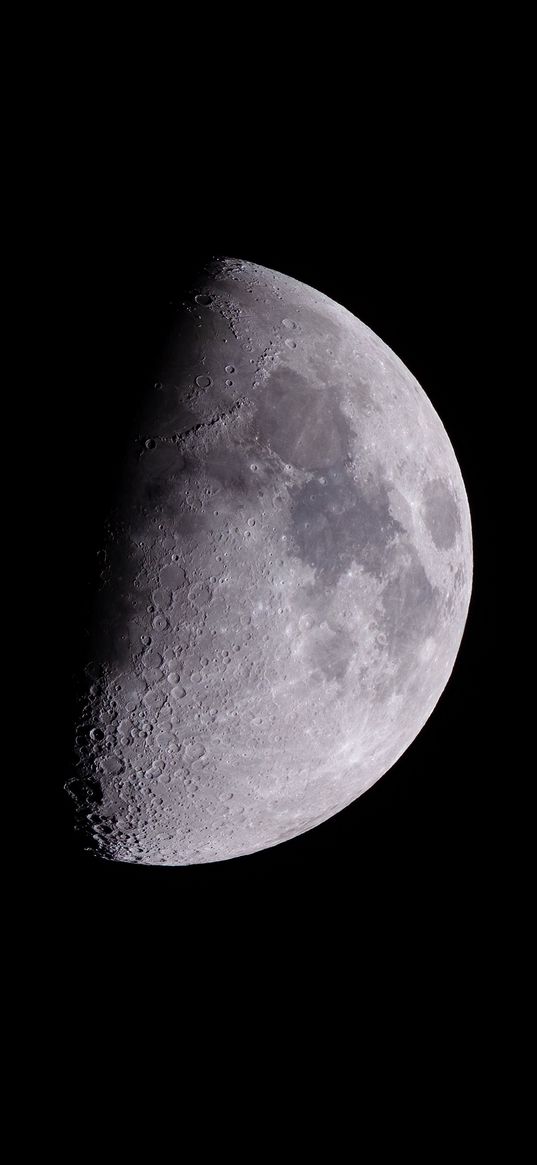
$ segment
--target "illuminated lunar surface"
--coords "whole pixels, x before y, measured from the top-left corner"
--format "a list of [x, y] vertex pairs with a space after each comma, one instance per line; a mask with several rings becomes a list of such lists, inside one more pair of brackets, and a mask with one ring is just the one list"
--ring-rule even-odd
[[274, 846], [322, 823], [361, 795], [397, 761], [428, 719], [450, 676], [463, 632], [471, 593], [472, 551], [470, 515], [462, 477], [446, 431], [425, 393], [399, 359], [368, 327], [326, 296], [286, 276], [248, 262], [226, 259], [213, 262], [175, 307], [170, 340], [126, 447], [122, 484], [111, 505], [84, 706], [77, 729], [77, 773], [68, 786], [95, 853], [110, 860], [169, 865], [215, 862]]

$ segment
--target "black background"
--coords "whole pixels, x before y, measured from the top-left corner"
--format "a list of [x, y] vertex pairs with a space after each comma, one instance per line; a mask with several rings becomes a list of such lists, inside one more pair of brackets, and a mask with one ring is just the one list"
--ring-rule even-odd
[[[275, 149], [269, 161], [208, 145], [201, 129], [160, 167], [134, 137], [127, 155], [109, 135], [95, 150], [69, 158], [69, 178], [59, 209], [64, 247], [61, 272], [51, 292], [62, 353], [57, 376], [57, 424], [63, 454], [48, 465], [59, 523], [53, 570], [62, 623], [46, 676], [56, 700], [54, 762], [46, 767], [53, 792], [51, 821], [44, 842], [44, 860], [52, 878], [45, 911], [69, 973], [71, 959], [110, 960], [133, 947], [145, 961], [163, 947], [205, 967], [248, 958], [255, 937], [258, 951], [285, 953], [313, 936], [320, 961], [372, 934], [365, 966], [377, 940], [393, 942], [396, 959], [416, 943], [448, 960], [474, 942], [496, 909], [501, 866], [489, 817], [496, 777], [490, 727], [495, 641], [493, 511], [489, 488], [491, 299], [494, 295], [494, 263], [482, 201], [482, 176], [460, 159], [457, 167], [433, 166], [424, 150], [419, 173], [413, 158], [403, 156], [379, 170], [322, 163], [315, 137], [298, 159]], [[473, 521], [475, 578], [469, 618], [453, 674], [429, 722], [396, 765], [366, 794], [327, 823], [276, 848], [227, 862], [189, 868], [163, 869], [100, 862], [85, 852], [73, 831], [70, 804], [61, 786], [71, 772], [72, 693], [83, 652], [82, 630], [101, 524], [114, 481], [115, 455], [126, 418], [150, 376], [170, 298], [180, 290], [200, 262], [214, 254], [246, 258], [305, 281], [346, 306], [392, 347], [421, 383], [445, 425], [463, 473]]]
[[[15, 472], [7, 478], [6, 518], [26, 484], [20, 556], [7, 555], [11, 591], [4, 622], [14, 624], [18, 660], [21, 619], [29, 630], [15, 762], [4, 766], [4, 784], [15, 788], [15, 810], [3, 829], [16, 848], [3, 885], [18, 926], [5, 958], [22, 978], [22, 1004], [5, 992], [6, 1017], [13, 1015], [21, 1068], [8, 1059], [10, 1075], [24, 1102], [18, 1138], [32, 1131], [75, 1154], [104, 1151], [109, 1120], [123, 1155], [129, 1132], [139, 1145], [146, 1127], [152, 1159], [168, 1132], [183, 1154], [188, 1131], [199, 1156], [213, 1130], [222, 1158], [225, 1141], [253, 1156], [275, 1131], [281, 1157], [286, 1117], [297, 1125], [299, 1153], [307, 1132], [328, 1125], [327, 1157], [338, 1157], [337, 1131], [348, 1113], [351, 1149], [362, 1148], [370, 1107], [376, 1133], [427, 1144], [429, 1160], [451, 1140], [481, 1149], [487, 1131], [498, 1149], [498, 1128], [513, 1078], [515, 1112], [505, 1111], [510, 1157], [525, 1101], [516, 1031], [527, 1032], [525, 1001], [520, 1002], [529, 928], [523, 865], [526, 771], [514, 749], [522, 733], [523, 665], [511, 662], [513, 640], [525, 647], [531, 607], [530, 525], [517, 537], [518, 467], [507, 467], [530, 412], [532, 357], [516, 294], [528, 264], [523, 202], [527, 148], [524, 41], [531, 42], [519, 13], [358, 9], [211, 9], [206, 5], [167, 13], [24, 13], [22, 35], [6, 42], [16, 70], [6, 96], [7, 135], [18, 147], [5, 181], [23, 215], [3, 213], [4, 243], [14, 243], [20, 284], [5, 277], [6, 292], [23, 319], [14, 381], [4, 388], [24, 409], [16, 434], [6, 433], [5, 453], [16, 449]], [[244, 257], [304, 280], [345, 305], [393, 347], [422, 385], [446, 426], [465, 479], [473, 522], [475, 577], [468, 623], [452, 676], [428, 723], [397, 764], [359, 800], [324, 825], [267, 852], [209, 866], [170, 870], [100, 863], [80, 850], [63, 784], [72, 771], [73, 698], [96, 546], [115, 475], [115, 452], [162, 337], [163, 308], [199, 260], [214, 254]], [[505, 598], [502, 571], [514, 577], [515, 601]], [[30, 595], [23, 612], [18, 597], [24, 574]], [[511, 728], [506, 709], [511, 687], [517, 705]], [[511, 474], [517, 483], [515, 503], [504, 501]], [[44, 1101], [42, 1115], [30, 1093], [34, 1082]], [[34, 474], [33, 435], [43, 456]], [[517, 350], [525, 363], [518, 379], [514, 367]]]

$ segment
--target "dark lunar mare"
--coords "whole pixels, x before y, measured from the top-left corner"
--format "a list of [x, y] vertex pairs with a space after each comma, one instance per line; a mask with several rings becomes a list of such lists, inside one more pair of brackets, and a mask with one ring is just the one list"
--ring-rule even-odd
[[239, 260], [220, 260], [190, 273], [183, 291], [172, 297], [153, 331], [153, 357], [143, 340], [139, 369], [131, 355], [126, 376], [133, 378], [123, 430], [114, 432], [114, 471], [108, 478], [110, 502], [99, 548], [96, 592], [88, 607], [77, 731], [77, 772], [70, 786], [81, 824], [99, 855], [114, 860], [176, 865], [215, 861], [265, 848], [311, 828], [353, 800], [394, 763], [426, 721], [448, 679], [464, 627], [471, 586], [471, 531], [464, 485], [446, 433], [423, 392], [390, 350], [345, 309], [292, 279]]

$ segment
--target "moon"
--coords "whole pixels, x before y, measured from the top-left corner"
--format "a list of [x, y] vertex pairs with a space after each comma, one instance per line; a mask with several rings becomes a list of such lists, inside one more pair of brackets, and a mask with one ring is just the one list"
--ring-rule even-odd
[[316, 827], [354, 801], [395, 764], [426, 723], [451, 675], [465, 625], [472, 586], [471, 518], [463, 480], [448, 434], [423, 389], [390, 348], [344, 307], [290, 277], [249, 262], [225, 258], [204, 267], [186, 294], [173, 302], [170, 336], [140, 410], [126, 428], [121, 479], [100, 550], [101, 572], [85, 673], [85, 697], [77, 726], [76, 769], [67, 786], [90, 849], [107, 860], [169, 866], [216, 862], [272, 847]]

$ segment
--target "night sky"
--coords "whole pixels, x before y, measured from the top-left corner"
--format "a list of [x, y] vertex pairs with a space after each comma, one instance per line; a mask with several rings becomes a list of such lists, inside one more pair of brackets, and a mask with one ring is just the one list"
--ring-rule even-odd
[[[187, 152], [158, 170], [133, 145], [128, 158], [108, 140], [94, 167], [78, 156], [60, 210], [64, 230], [66, 275], [54, 295], [67, 350], [58, 377], [58, 424], [63, 428], [62, 461], [50, 465], [59, 522], [56, 577], [63, 580], [61, 629], [46, 682], [62, 694], [55, 722], [54, 763], [46, 763], [53, 813], [44, 848], [51, 879], [50, 920], [69, 964], [70, 932], [77, 948], [96, 958], [92, 936], [101, 935], [103, 947], [139, 942], [146, 951], [160, 934], [175, 935], [182, 951], [224, 945], [235, 951], [246, 949], [253, 928], [260, 944], [281, 943], [305, 927], [323, 951], [366, 926], [377, 934], [420, 935], [420, 942], [443, 943], [447, 933], [470, 937], [481, 914], [492, 845], [487, 819], [493, 765], [488, 696], [494, 670], [495, 605], [490, 579], [494, 561], [492, 513], [485, 462], [491, 422], [484, 354], [491, 339], [485, 292], [490, 286], [492, 259], [477, 200], [454, 179], [424, 163], [419, 179], [410, 158], [384, 170], [380, 182], [335, 165], [332, 179], [311, 155], [293, 166], [245, 166], [219, 157], [208, 169], [192, 133]], [[398, 762], [370, 791], [322, 826], [267, 851], [223, 863], [173, 869], [103, 863], [85, 853], [73, 831], [71, 809], [62, 784], [72, 771], [71, 737], [77, 669], [83, 656], [82, 630], [101, 525], [114, 479], [114, 446], [162, 339], [162, 308], [201, 262], [214, 254], [246, 258], [308, 283], [348, 308], [394, 349], [423, 387], [443, 421], [459, 461], [468, 494], [474, 533], [474, 591], [465, 633], [451, 679], [428, 723]]]

